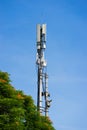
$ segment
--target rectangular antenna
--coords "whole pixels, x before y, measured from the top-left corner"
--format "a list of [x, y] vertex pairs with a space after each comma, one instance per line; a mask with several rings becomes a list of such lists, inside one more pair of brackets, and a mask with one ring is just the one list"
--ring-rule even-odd
[[41, 28], [40, 24], [37, 24], [37, 35], [36, 33], [37, 37], [37, 42], [40, 42], [40, 28]]
[[46, 36], [46, 24], [42, 24], [42, 34], [45, 34]]

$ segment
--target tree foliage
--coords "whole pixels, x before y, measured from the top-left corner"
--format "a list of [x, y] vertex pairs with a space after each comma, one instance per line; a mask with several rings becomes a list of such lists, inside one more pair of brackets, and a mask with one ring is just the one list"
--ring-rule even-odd
[[37, 112], [36, 107], [34, 104], [34, 102], [31, 96], [25, 95], [22, 91], [18, 90], [14, 90], [16, 89], [11, 85], [11, 81], [7, 72], [1, 72], [0, 70], [0, 130], [55, 130], [53, 126], [52, 127], [52, 122], [46, 117], [42, 116]]

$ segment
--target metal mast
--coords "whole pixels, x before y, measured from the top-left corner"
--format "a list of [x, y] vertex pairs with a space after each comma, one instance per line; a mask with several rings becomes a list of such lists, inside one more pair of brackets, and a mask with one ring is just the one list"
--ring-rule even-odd
[[51, 96], [50, 95], [48, 92], [48, 76], [46, 72], [46, 68], [47, 64], [45, 59], [44, 54], [46, 47], [46, 24], [41, 24], [43, 25], [38, 24], [37, 27], [37, 49], [36, 62], [38, 71], [37, 72], [37, 109], [40, 113], [41, 115], [44, 111], [46, 117], [47, 115], [48, 117], [48, 108], [49, 110], [51, 100], [47, 99]]

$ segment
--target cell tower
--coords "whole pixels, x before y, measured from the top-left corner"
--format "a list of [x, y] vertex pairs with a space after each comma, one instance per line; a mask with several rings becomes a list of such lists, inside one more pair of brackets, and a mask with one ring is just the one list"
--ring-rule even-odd
[[41, 114], [45, 113], [45, 116], [48, 116], [48, 110], [50, 106], [50, 102], [53, 100], [49, 100], [50, 94], [48, 92], [48, 74], [46, 72], [47, 63], [45, 59], [44, 54], [46, 47], [46, 24], [41, 24], [43, 25], [37, 24], [37, 53], [36, 57], [37, 71], [38, 69], [37, 74], [37, 109], [40, 113]]

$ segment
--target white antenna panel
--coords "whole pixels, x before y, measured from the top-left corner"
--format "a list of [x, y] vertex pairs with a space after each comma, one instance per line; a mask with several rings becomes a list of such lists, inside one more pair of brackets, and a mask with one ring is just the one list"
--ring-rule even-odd
[[46, 34], [46, 24], [42, 24], [42, 34]]
[[37, 42], [40, 42], [40, 24], [37, 24]]

